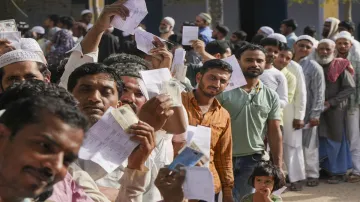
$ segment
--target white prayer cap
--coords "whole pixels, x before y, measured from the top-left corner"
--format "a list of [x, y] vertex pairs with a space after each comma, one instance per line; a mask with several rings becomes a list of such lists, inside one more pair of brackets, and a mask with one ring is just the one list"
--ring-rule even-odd
[[319, 41], [318, 46], [323, 43], [326, 43], [330, 45], [335, 47], [335, 45], [336, 45], [334, 41], [330, 39], [323, 39]]
[[326, 19], [325, 22], [338, 22], [339, 23], [340, 22], [339, 19], [332, 17], [330, 17]]
[[313, 45], [315, 45], [314, 40], [314, 38], [308, 35], [303, 35], [299, 36], [295, 43], [300, 42], [298, 41], [306, 40], [310, 41]]
[[281, 34], [277, 33], [272, 33], [274, 34], [270, 34], [267, 38], [272, 38], [277, 40], [281, 42], [286, 44], [287, 42], [287, 40], [285, 36]]
[[20, 44], [21, 46], [20, 50], [21, 49], [26, 51], [37, 52], [41, 52], [43, 54], [42, 50], [40, 46], [36, 40], [31, 38], [21, 38]]
[[353, 38], [351, 34], [347, 31], [343, 31], [341, 32], [335, 36], [335, 41], [337, 41], [339, 39], [344, 39], [348, 40], [352, 42], [353, 40]]
[[1, 68], [14, 63], [26, 61], [41, 62], [39, 63], [45, 64], [43, 61], [43, 59], [40, 54], [31, 51], [27, 51], [19, 49], [20, 50], [14, 50], [6, 53], [1, 56], [0, 57], [0, 68]]
[[271, 27], [265, 26], [264, 26], [260, 28], [261, 31], [268, 35], [270, 35], [274, 33], [274, 31]]
[[43, 27], [39, 26], [36, 26], [32, 28], [31, 31], [39, 34], [45, 34], [45, 29]]
[[170, 26], [174, 27], [175, 25], [175, 20], [171, 17], [165, 17], [164, 20], [168, 22], [170, 25]]
[[92, 15], [92, 11], [88, 9], [86, 9], [81, 12], [81, 16], [83, 16], [83, 15], [91, 13]]

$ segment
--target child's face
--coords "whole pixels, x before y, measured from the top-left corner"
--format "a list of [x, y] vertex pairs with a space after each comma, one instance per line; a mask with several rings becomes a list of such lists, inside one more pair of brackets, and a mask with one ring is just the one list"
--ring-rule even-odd
[[274, 185], [274, 177], [272, 176], [256, 176], [255, 179], [254, 185], [256, 192], [258, 192], [262, 193], [266, 192], [266, 189], [269, 189], [271, 193], [272, 192]]

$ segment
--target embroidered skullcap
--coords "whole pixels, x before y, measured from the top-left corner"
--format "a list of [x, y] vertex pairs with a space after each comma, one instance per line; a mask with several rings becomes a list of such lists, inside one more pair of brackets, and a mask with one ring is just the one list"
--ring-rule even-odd
[[331, 46], [335, 47], [335, 45], [336, 45], [334, 41], [330, 39], [323, 39], [319, 41], [318, 46], [323, 43], [329, 44]]
[[175, 25], [175, 20], [171, 17], [166, 17], [163, 19], [169, 23], [171, 27], [174, 27]]
[[31, 31], [36, 33], [39, 34], [45, 34], [45, 29], [43, 27], [39, 26], [34, 26], [31, 30]]
[[353, 38], [351, 34], [347, 31], [343, 31], [341, 32], [335, 36], [335, 41], [339, 39], [344, 39], [348, 40], [352, 42], [353, 40]]
[[259, 29], [267, 35], [273, 34], [274, 32], [274, 31], [271, 27], [265, 26], [264, 26]]
[[39, 52], [43, 53], [41, 48], [37, 41], [35, 39], [29, 38], [21, 38], [20, 44], [21, 43], [20, 49], [27, 51], [38, 52]]
[[118, 76], [127, 76], [139, 78], [141, 79], [142, 78], [140, 72], [141, 71], [149, 70], [144, 66], [137, 63], [117, 63], [110, 66], [110, 67], [115, 69]]
[[20, 50], [14, 50], [6, 53], [1, 56], [0, 57], [0, 68], [4, 67], [11, 64], [19, 62], [27, 61], [40, 62], [38, 63], [47, 64], [45, 63], [44, 63], [43, 59], [40, 54], [30, 51], [23, 50], [19, 49]]
[[300, 42], [298, 41], [306, 40], [310, 41], [314, 46], [315, 42], [314, 44], [314, 38], [308, 35], [303, 35], [299, 36], [295, 43]]
[[281, 42], [286, 44], [287, 42], [287, 40], [285, 36], [281, 34], [277, 33], [272, 33], [274, 34], [270, 34], [267, 38], [272, 38], [277, 40]]
[[81, 16], [85, 15], [86, 14], [90, 14], [91, 13], [92, 15], [92, 11], [88, 9], [86, 9], [81, 12]]
[[208, 23], [210, 24], [212, 20], [212, 17], [207, 13], [200, 13], [198, 16], [200, 17]]

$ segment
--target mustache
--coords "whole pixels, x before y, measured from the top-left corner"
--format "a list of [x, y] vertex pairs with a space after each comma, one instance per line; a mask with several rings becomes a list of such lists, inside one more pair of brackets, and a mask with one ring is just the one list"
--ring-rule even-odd
[[51, 169], [47, 168], [36, 168], [29, 166], [27, 166], [22, 170], [27, 171], [31, 171], [36, 173], [38, 178], [39, 178], [44, 181], [49, 185], [51, 185], [55, 183], [55, 176], [52, 171]]

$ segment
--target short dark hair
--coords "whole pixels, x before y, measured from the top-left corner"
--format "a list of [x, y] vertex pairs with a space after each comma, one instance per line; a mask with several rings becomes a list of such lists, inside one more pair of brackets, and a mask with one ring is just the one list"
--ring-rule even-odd
[[61, 99], [67, 104], [73, 106], [77, 106], [78, 101], [74, 98], [72, 94], [65, 89], [55, 84], [42, 81], [38, 80], [29, 80], [18, 83], [15, 83], [5, 90], [2, 94], [0, 98], [0, 109], [6, 109], [8, 105], [17, 100], [28, 97], [35, 96], [46, 96]]
[[53, 14], [50, 15], [48, 15], [48, 19], [49, 19], [54, 22], [55, 27], [57, 24], [58, 24], [60, 16], [59, 18], [59, 15]]
[[68, 91], [73, 92], [74, 89], [77, 84], [79, 79], [85, 76], [89, 75], [93, 75], [103, 73], [108, 74], [110, 77], [116, 84], [117, 89], [119, 97], [120, 98], [122, 94], [123, 90], [123, 85], [122, 81], [118, 75], [117, 76], [116, 70], [105, 65], [100, 63], [86, 63], [77, 68], [73, 71], [69, 77], [68, 83], [67, 86]]
[[220, 53], [222, 55], [226, 53], [227, 48], [230, 48], [228, 43], [224, 40], [215, 40], [208, 43], [205, 48], [205, 51], [210, 54], [213, 55]]
[[[44, 64], [40, 62], [36, 62], [36, 63], [41, 74], [45, 77], [49, 75], [50, 73], [49, 69], [48, 69], [47, 65]], [[3, 67], [1, 68], [0, 69], [0, 86], [3, 91], [4, 91], [2, 84], [2, 80], [4, 75], [4, 67]]]
[[216, 28], [218, 31], [219, 32], [225, 36], [223, 37], [226, 37], [230, 31], [229, 28], [224, 25], [217, 25]]
[[251, 43], [259, 45], [261, 40], [267, 37], [262, 34], [257, 34], [252, 38]]
[[287, 26], [287, 27], [291, 27], [293, 31], [295, 31], [297, 27], [298, 26], [296, 21], [293, 19], [286, 19], [282, 21], [281, 24], [283, 24]]
[[31, 124], [37, 123], [41, 122], [44, 118], [44, 113], [49, 113], [55, 116], [61, 120], [65, 123], [73, 127], [77, 128], [82, 129], [86, 131], [88, 127], [88, 122], [86, 117], [82, 114], [78, 108], [65, 103], [62, 99], [58, 99], [53, 97], [45, 96], [33, 96], [24, 98], [17, 100], [11, 104], [7, 107], [5, 112], [1, 115], [0, 119], [0, 123], [4, 124], [8, 128], [11, 130], [11, 135], [13, 136], [26, 125]]
[[262, 46], [254, 44], [248, 43], [250, 44], [247, 44], [243, 46], [235, 52], [235, 55], [237, 59], [240, 59], [242, 55], [244, 52], [249, 50], [250, 51], [254, 51], [258, 50], [264, 53], [265, 55], [266, 53], [266, 51]]
[[231, 65], [228, 63], [222, 60], [218, 59], [214, 59], [206, 61], [200, 69], [200, 73], [203, 74], [204, 74], [211, 69], [220, 69], [230, 73], [231, 75], [233, 71], [233, 70]]
[[247, 38], [247, 33], [243, 31], [237, 31], [232, 34], [236, 35], [237, 38], [243, 41], [245, 41]]
[[65, 25], [66, 25], [68, 29], [71, 29], [72, 28], [75, 21], [72, 17], [67, 16], [63, 16], [59, 18], [59, 22], [60, 22]]
[[278, 190], [284, 186], [285, 185], [285, 181], [284, 176], [280, 169], [269, 161], [260, 161], [255, 167], [252, 174], [249, 178], [248, 180], [248, 184], [253, 187], [255, 187], [254, 185], [255, 177], [260, 176], [272, 176], [274, 179], [274, 186], [272, 192]]
[[291, 52], [293, 55], [294, 53], [293, 49], [285, 45], [285, 47], [284, 45], [281, 51], [284, 51]]
[[338, 26], [340, 27], [344, 27], [345, 28], [349, 31], [355, 31], [355, 25], [352, 21], [346, 20], [341, 22], [340, 22]]
[[279, 50], [283, 50], [282, 49], [284, 46], [284, 44], [278, 40], [277, 39], [269, 38], [265, 38], [260, 41], [260, 45], [264, 47], [267, 46], [275, 46], [279, 48]]
[[308, 35], [312, 37], [315, 37], [316, 31], [315, 26], [306, 26], [304, 29], [304, 35]]

